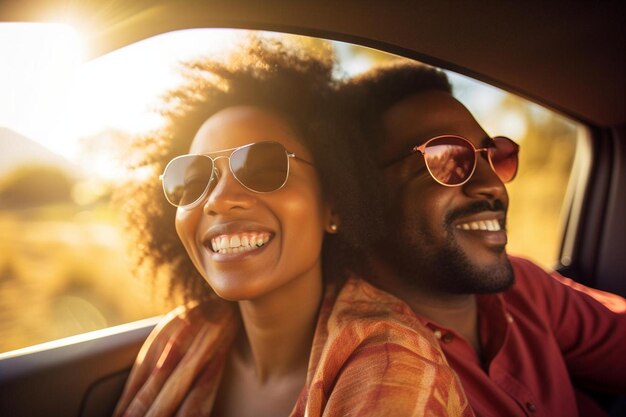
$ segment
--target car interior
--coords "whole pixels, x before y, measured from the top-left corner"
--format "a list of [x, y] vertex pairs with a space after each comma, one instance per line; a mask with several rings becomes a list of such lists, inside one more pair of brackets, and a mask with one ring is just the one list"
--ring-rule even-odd
[[[77, 21], [89, 33], [87, 59], [93, 59], [150, 37], [177, 30], [200, 28], [227, 28], [261, 30], [310, 36], [354, 44], [409, 58], [455, 72], [512, 93], [545, 107], [582, 125], [588, 136], [586, 165], [570, 178], [562, 214], [563, 222], [558, 261], [554, 267], [565, 276], [592, 287], [626, 296], [626, 223], [626, 47], [626, 16], [619, 2], [512, 2], [396, 1], [392, 2], [347, 0], [342, 2], [290, 0], [270, 0], [262, 2], [247, 0], [140, 0], [129, 2], [110, 0], [32, 0], [0, 2], [0, 22], [20, 22]], [[92, 332], [88, 337], [69, 337], [60, 341], [0, 354], [0, 416], [110, 416], [139, 349], [159, 317]], [[598, 395], [598, 400], [614, 417], [625, 411], [624, 401]]]

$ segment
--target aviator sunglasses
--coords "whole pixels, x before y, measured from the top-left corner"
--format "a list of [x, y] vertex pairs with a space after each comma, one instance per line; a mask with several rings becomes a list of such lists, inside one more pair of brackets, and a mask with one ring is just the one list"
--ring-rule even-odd
[[477, 162], [476, 153], [481, 152], [486, 152], [490, 166], [502, 182], [506, 183], [514, 179], [518, 169], [518, 163], [519, 145], [510, 139], [502, 136], [494, 137], [487, 147], [477, 148], [466, 138], [455, 135], [441, 135], [430, 139], [421, 145], [414, 147], [409, 154], [397, 159], [386, 165], [388, 167], [415, 153], [420, 153], [423, 157], [429, 173], [439, 184], [446, 186], [459, 186], [465, 184], [471, 177], [475, 170]]
[[251, 191], [259, 193], [266, 193], [276, 191], [282, 188], [287, 181], [289, 173], [289, 160], [293, 158], [312, 165], [312, 163], [296, 156], [288, 151], [279, 143], [271, 141], [262, 141], [238, 147], [215, 152], [210, 154], [218, 154], [230, 152], [230, 154], [215, 157], [208, 154], [195, 154], [183, 155], [176, 157], [169, 162], [160, 178], [162, 183], [166, 199], [174, 206], [182, 208], [191, 208], [198, 204], [211, 190], [218, 174], [215, 163], [218, 159], [225, 158], [229, 160], [229, 169], [233, 176], [242, 186]]

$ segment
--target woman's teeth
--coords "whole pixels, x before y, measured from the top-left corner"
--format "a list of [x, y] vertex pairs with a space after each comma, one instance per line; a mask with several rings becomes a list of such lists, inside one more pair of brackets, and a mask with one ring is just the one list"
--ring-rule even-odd
[[270, 239], [270, 234], [266, 232], [259, 233], [251, 232], [244, 233], [241, 233], [229, 235], [221, 235], [211, 239], [211, 247], [214, 252], [222, 254], [244, 252], [254, 250], [266, 244]]
[[498, 220], [485, 220], [483, 221], [478, 221], [460, 224], [454, 226], [458, 229], [467, 230], [494, 231], [501, 231], [501, 226]]

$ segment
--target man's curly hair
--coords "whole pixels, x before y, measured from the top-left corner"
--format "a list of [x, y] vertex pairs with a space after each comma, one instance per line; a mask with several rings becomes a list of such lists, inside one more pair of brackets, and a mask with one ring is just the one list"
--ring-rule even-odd
[[333, 80], [334, 59], [330, 46], [314, 52], [291, 47], [280, 41], [254, 38], [226, 60], [198, 59], [183, 64], [184, 83], [164, 96], [162, 113], [166, 120], [166, 127], [134, 140], [131, 154], [135, 159], [129, 166], [132, 172], [148, 171], [150, 175], [137, 175], [116, 193], [115, 200], [122, 204], [125, 221], [132, 240], [131, 248], [135, 255], [137, 270], [154, 278], [163, 272], [169, 281], [170, 293], [182, 293], [186, 301], [207, 299], [216, 296], [193, 265], [175, 231], [175, 209], [164, 198], [158, 175], [173, 157], [187, 153], [195, 134], [204, 121], [220, 110], [231, 106], [248, 105], [269, 109], [283, 116], [311, 152], [324, 194], [340, 217], [341, 223], [338, 234], [326, 234], [323, 244], [322, 265], [325, 280], [343, 280], [350, 271], [360, 273], [365, 263], [363, 256], [366, 246], [381, 234], [381, 208], [375, 203], [369, 183], [375, 173], [359, 166], [366, 159], [363, 148], [344, 138], [353, 134], [354, 126], [342, 116], [336, 100], [336, 86]]
[[341, 101], [345, 103], [351, 118], [357, 121], [359, 133], [354, 139], [364, 141], [373, 152], [384, 146], [385, 137], [382, 122], [383, 114], [395, 104], [417, 93], [434, 90], [452, 93], [452, 88], [446, 75], [442, 70], [407, 59], [397, 59], [376, 66], [368, 71], [349, 80], [340, 89], [339, 94]]

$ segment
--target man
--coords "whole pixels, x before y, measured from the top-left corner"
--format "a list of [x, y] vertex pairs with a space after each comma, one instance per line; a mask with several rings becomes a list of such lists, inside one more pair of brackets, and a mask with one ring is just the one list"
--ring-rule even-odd
[[474, 411], [480, 416], [582, 416], [605, 415], [605, 411], [586, 393], [587, 389], [620, 394], [626, 393], [626, 300], [587, 288], [554, 274], [550, 275], [529, 261], [506, 255], [506, 217], [509, 200], [504, 182], [512, 180], [516, 173], [518, 146], [507, 138], [490, 138], [465, 107], [453, 97], [447, 78], [442, 72], [418, 64], [401, 63], [376, 69], [351, 81], [343, 90], [344, 98], [359, 107], [355, 116], [362, 122], [362, 136], [366, 139], [383, 174], [389, 222], [388, 238], [381, 242], [373, 259], [375, 284], [403, 299], [434, 333], [449, 362], [459, 376]]

